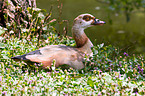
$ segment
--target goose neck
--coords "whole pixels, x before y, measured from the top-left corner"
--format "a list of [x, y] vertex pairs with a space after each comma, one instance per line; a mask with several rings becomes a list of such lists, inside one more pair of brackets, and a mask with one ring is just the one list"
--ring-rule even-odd
[[72, 28], [73, 39], [74, 38], [75, 39], [77, 47], [80, 51], [82, 51], [87, 54], [91, 54], [92, 51], [91, 50], [92, 45], [93, 46], [92, 42], [91, 42], [84, 32], [84, 29], [82, 28]]

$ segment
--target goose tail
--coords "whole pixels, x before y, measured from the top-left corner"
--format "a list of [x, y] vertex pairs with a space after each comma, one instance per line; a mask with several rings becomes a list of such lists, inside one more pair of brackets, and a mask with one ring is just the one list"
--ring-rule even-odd
[[14, 59], [16, 61], [27, 60], [25, 56], [27, 55], [21, 55], [19, 56], [11, 57], [11, 59]]

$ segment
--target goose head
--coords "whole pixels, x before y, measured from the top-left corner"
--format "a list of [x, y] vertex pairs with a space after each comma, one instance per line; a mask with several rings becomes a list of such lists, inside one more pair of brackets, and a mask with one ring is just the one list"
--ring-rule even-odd
[[73, 28], [74, 30], [74, 28], [77, 29], [83, 29], [83, 30], [89, 27], [96, 25], [101, 25], [105, 24], [105, 22], [95, 18], [93, 15], [89, 14], [82, 14], [80, 15], [74, 19]]
[[93, 15], [89, 14], [82, 14], [80, 15], [74, 19], [73, 27], [72, 28], [72, 32], [73, 38], [74, 38], [76, 42], [77, 48], [83, 52], [87, 54], [92, 54], [91, 47], [93, 47], [93, 44], [92, 43], [86, 35], [84, 31], [84, 29], [88, 28], [89, 27], [97, 25], [101, 25], [105, 24], [105, 22], [95, 18]]

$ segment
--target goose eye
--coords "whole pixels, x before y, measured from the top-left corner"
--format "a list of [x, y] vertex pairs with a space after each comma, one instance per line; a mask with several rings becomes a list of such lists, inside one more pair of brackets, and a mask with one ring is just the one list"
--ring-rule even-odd
[[100, 22], [100, 20], [97, 20], [97, 22]]
[[85, 16], [82, 18], [86, 21], [88, 21], [92, 18], [89, 16]]
[[87, 16], [86, 21], [89, 21], [91, 19], [88, 17]]

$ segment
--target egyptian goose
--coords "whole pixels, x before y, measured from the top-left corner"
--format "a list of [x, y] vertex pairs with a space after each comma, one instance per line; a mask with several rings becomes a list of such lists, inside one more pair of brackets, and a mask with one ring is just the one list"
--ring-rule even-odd
[[88, 26], [89, 27], [96, 25], [103, 25], [105, 22], [95, 18], [93, 15], [89, 14], [82, 14], [80, 15], [74, 19], [74, 21], [72, 29], [72, 34], [74, 39], [75, 39], [77, 47], [71, 47], [63, 45], [50, 45], [31, 52], [20, 56], [12, 57], [12, 59], [20, 61], [20, 60], [27, 61], [25, 62], [29, 61], [38, 63], [42, 63], [43, 64], [43, 68], [46, 68], [47, 66], [51, 67], [52, 61], [54, 60], [56, 61], [55, 66], [58, 67], [60, 65], [66, 64], [76, 69], [80, 69], [84, 68], [83, 60], [84, 54], [86, 54], [91, 55], [92, 53], [91, 48], [93, 45], [89, 38], [88, 38], [84, 32], [84, 28], [85, 30]]

